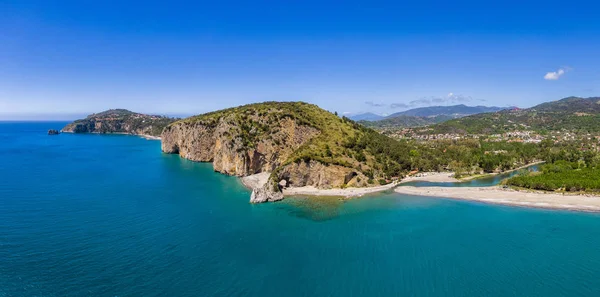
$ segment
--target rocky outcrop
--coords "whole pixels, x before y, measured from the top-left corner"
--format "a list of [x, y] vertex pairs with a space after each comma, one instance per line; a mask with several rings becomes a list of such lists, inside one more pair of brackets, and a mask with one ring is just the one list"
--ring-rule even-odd
[[127, 110], [115, 109], [99, 113], [90, 115], [86, 119], [77, 120], [65, 126], [61, 131], [71, 133], [119, 133], [141, 135], [159, 136], [164, 128], [175, 120], [167, 117], [152, 115], [148, 115], [136, 113]]
[[59, 131], [54, 129], [50, 129], [49, 131], [48, 129], [48, 135], [57, 135], [61, 133]]
[[274, 202], [279, 201], [284, 199], [283, 193], [279, 189], [275, 189], [271, 188], [271, 183], [267, 183], [261, 187], [253, 189], [250, 199], [250, 203], [255, 203]]

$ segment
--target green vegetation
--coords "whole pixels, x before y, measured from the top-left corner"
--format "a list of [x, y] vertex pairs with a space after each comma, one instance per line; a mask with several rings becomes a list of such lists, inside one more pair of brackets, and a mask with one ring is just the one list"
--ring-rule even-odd
[[[341, 118], [314, 105], [301, 102], [264, 102], [266, 103], [253, 104], [222, 110], [188, 118], [181, 121], [186, 124], [200, 123], [209, 127], [216, 127], [220, 121], [226, 121], [230, 123], [231, 129], [238, 129], [236, 135], [242, 135], [242, 143], [244, 148], [251, 148], [256, 146], [260, 140], [269, 139], [280, 127], [279, 123], [287, 119], [294, 121], [296, 125], [309, 127], [317, 130], [318, 134], [293, 151], [291, 155], [282, 165], [301, 162], [316, 161], [326, 165], [338, 165], [355, 169], [374, 180], [400, 177], [411, 168], [408, 157], [403, 155], [410, 150], [409, 145], [384, 136], [345, 117]], [[273, 174], [278, 174], [276, 169]]]
[[[557, 145], [548, 141], [539, 144], [511, 142], [491, 142], [475, 139], [451, 140], [440, 140], [423, 142], [412, 140], [394, 140], [371, 129], [344, 117], [341, 118], [314, 105], [301, 102], [268, 102], [242, 106], [205, 114], [182, 120], [186, 124], [201, 123], [213, 128], [222, 120], [230, 122], [232, 129], [239, 129], [235, 135], [242, 135], [243, 147], [255, 147], [261, 139], [268, 139], [280, 127], [277, 123], [285, 119], [293, 120], [299, 125], [310, 127], [319, 131], [318, 135], [295, 150], [282, 165], [298, 162], [316, 161], [326, 165], [337, 165], [353, 168], [365, 175], [371, 184], [379, 183], [403, 176], [410, 171], [436, 171], [451, 170], [462, 176], [510, 170], [539, 160], [568, 159], [578, 148], [573, 145], [556, 150]], [[274, 174], [279, 174], [275, 168]]]
[[137, 113], [124, 109], [110, 109], [105, 111], [89, 115], [88, 114], [88, 119], [92, 118], [105, 117], [122, 117], [127, 116], [134, 115]]
[[481, 140], [467, 139], [465, 140], [443, 140], [423, 142], [412, 142], [414, 149], [409, 152], [410, 160], [413, 170], [430, 171], [437, 171], [450, 170], [455, 172], [457, 177], [510, 170], [542, 159], [547, 152], [547, 148], [534, 144], [507, 142], [488, 142]]
[[600, 192], [600, 166], [596, 164], [588, 164], [583, 161], [578, 162], [560, 161], [542, 166], [541, 172], [525, 174], [516, 176], [507, 180], [505, 184], [522, 188], [550, 191], [585, 192], [592, 192], [596, 193]]
[[[293, 121], [298, 126], [308, 127], [317, 131], [316, 135], [294, 150], [281, 165], [304, 162], [316, 161], [326, 165], [336, 165], [353, 168], [365, 175], [369, 184], [383, 184], [400, 177], [411, 171], [437, 171], [450, 170], [456, 172], [458, 176], [475, 175], [510, 170], [541, 160], [551, 163], [558, 161], [575, 162], [584, 162], [587, 168], [592, 168], [596, 163], [600, 164], [600, 159], [595, 152], [595, 144], [591, 141], [564, 142], [558, 143], [548, 140], [537, 143], [528, 143], [501, 141], [488, 141], [484, 139], [436, 140], [425, 141], [392, 139], [345, 117], [341, 118], [314, 105], [301, 102], [268, 102], [257, 104], [252, 104], [205, 114], [182, 120], [185, 125], [201, 124], [212, 128], [224, 121], [230, 124], [231, 135], [242, 135], [234, 141], [242, 141], [243, 149], [256, 147], [262, 139], [272, 139], [276, 144], [283, 139], [273, 138], [282, 127], [281, 121]], [[273, 175], [278, 175], [282, 167], [273, 169]]]
[[507, 185], [531, 189], [551, 191], [573, 191], [600, 192], [600, 154], [597, 145], [594, 141], [589, 140], [585, 141], [577, 141], [565, 143], [554, 143], [547, 141], [542, 142], [540, 146], [544, 149], [543, 159], [548, 163], [542, 167], [540, 172], [519, 175], [506, 181]]
[[497, 134], [521, 130], [530, 130], [542, 133], [549, 131], [570, 131], [578, 133], [600, 133], [600, 97], [588, 98], [569, 97], [561, 100], [546, 103], [522, 110], [505, 110], [500, 112], [479, 114], [452, 120], [429, 127], [432, 129], [419, 131], [424, 134], [442, 134], [446, 133], [467, 134]]

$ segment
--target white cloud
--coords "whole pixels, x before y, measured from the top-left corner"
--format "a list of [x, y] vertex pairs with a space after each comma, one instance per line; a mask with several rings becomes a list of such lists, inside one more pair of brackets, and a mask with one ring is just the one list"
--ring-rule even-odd
[[557, 80], [563, 75], [566, 73], [566, 70], [562, 68], [560, 69], [556, 70], [558, 71], [550, 72], [546, 73], [544, 77], [545, 80]]

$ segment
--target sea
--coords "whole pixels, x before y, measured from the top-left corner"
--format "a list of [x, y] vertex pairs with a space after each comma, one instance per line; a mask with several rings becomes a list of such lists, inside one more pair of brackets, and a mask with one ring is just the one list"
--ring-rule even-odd
[[600, 214], [513, 207], [429, 197], [414, 197], [387, 192], [349, 200], [327, 197], [293, 197], [280, 202], [254, 205], [249, 203], [250, 192], [235, 178], [214, 172], [210, 164], [187, 161], [176, 155], [161, 154], [159, 141], [129, 135], [47, 134], [47, 129], [61, 129], [65, 122], [0, 122], [0, 296], [310, 296], [600, 296]]

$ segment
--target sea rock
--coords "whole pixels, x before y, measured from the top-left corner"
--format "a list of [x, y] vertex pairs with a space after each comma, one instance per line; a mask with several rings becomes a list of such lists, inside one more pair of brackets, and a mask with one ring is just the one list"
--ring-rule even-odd
[[61, 133], [57, 130], [53, 129], [49, 129], [48, 131], [48, 135], [57, 135]]
[[284, 199], [283, 193], [278, 189], [273, 189], [273, 185], [271, 183], [267, 182], [263, 187], [259, 188], [253, 189], [250, 199], [250, 203], [257, 203], [272, 202], [279, 201]]

